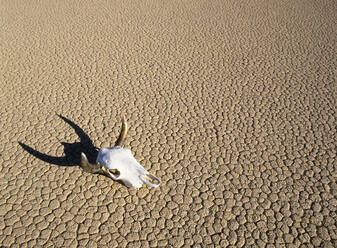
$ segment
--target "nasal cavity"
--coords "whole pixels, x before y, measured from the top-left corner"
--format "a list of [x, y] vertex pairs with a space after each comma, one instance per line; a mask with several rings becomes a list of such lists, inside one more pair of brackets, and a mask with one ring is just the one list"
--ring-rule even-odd
[[159, 185], [160, 184], [160, 180], [156, 177], [151, 174], [145, 174], [147, 175], [143, 175], [143, 179], [144, 179], [148, 182], [155, 185]]

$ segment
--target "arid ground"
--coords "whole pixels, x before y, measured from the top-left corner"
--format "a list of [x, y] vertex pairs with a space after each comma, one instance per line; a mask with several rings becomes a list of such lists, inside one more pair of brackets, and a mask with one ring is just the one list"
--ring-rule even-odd
[[[337, 247], [337, 5], [335, 0], [292, 0], [197, 0], [152, 0], [44, 1], [0, 0], [0, 246], [7, 247], [278, 247]], [[138, 190], [129, 188], [102, 175], [89, 173], [79, 166], [80, 153], [85, 152], [91, 161], [95, 161], [96, 148], [113, 146], [119, 134], [123, 115], [127, 118], [130, 129], [124, 144], [147, 170], [161, 178], [161, 186], [155, 189], [144, 186]]]

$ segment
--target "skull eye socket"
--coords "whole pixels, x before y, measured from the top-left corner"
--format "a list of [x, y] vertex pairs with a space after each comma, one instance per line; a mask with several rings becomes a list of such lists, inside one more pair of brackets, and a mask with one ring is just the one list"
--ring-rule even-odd
[[118, 177], [120, 174], [120, 172], [116, 169], [110, 169], [109, 172], [115, 176]]

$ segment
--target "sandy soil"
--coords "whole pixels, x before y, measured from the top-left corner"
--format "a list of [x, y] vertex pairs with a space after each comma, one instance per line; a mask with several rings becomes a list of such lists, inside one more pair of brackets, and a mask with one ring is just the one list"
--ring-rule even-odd
[[[337, 85], [337, 6], [335, 0], [317, 1], [286, 0], [164, 1], [151, 0], [139, 1], [47, 1], [0, 0], [0, 246], [46, 247], [285, 247], [337, 247], [337, 158]], [[118, 135], [123, 114], [127, 117], [130, 128], [125, 144], [146, 169], [161, 178], [162, 184], [157, 190], [143, 186], [140, 190], [130, 189], [102, 175], [88, 173], [78, 166], [80, 152], [85, 151], [91, 161], [95, 159], [95, 147], [112, 146]]]

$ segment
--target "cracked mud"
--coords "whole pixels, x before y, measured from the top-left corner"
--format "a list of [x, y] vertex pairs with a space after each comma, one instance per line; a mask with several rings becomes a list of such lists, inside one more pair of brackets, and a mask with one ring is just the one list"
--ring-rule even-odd
[[[337, 82], [337, 24], [337, 6], [334, 0], [320, 1], [233, 0], [223, 1], [118, 1], [42, 1], [2, 0], [0, 6], [0, 246], [7, 247], [272, 247], [337, 247], [337, 158]], [[127, 117], [130, 128], [124, 146], [131, 149], [135, 157], [143, 166], [161, 179], [161, 186], [154, 189], [143, 186], [140, 190], [128, 188], [104, 176], [84, 171], [78, 166], [81, 152], [86, 152], [90, 161], [95, 161], [96, 148], [112, 146], [118, 136], [122, 115]]]

